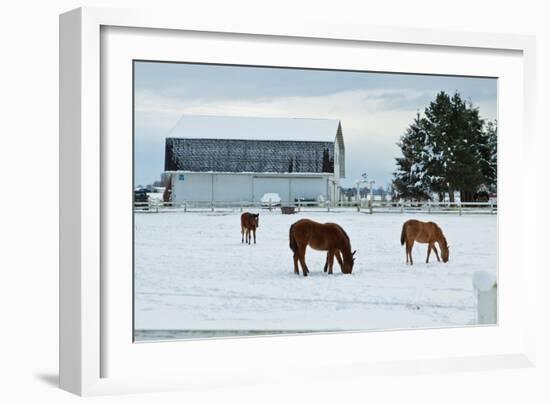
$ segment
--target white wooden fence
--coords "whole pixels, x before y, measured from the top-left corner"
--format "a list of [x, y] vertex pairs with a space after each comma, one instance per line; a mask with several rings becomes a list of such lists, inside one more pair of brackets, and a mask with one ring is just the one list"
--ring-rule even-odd
[[332, 211], [339, 212], [352, 210], [370, 214], [377, 213], [399, 213], [456, 214], [497, 214], [497, 202], [447, 202], [379, 201], [370, 201], [366, 200], [356, 201], [344, 201], [333, 203], [328, 201], [318, 202], [307, 202], [301, 201], [276, 203], [271, 201], [266, 203], [242, 201], [238, 202], [208, 201], [184, 201], [180, 203], [159, 201], [154, 199], [147, 202], [134, 202], [134, 211], [139, 212], [156, 212], [179, 211], [187, 212], [214, 211], [243, 211], [247, 209], [265, 209], [271, 211], [281, 211], [281, 206], [293, 208], [295, 212], [305, 211]]
[[478, 271], [473, 274], [472, 283], [477, 303], [477, 316], [476, 320], [478, 324], [497, 324], [497, 283], [496, 276], [492, 273], [485, 271]]

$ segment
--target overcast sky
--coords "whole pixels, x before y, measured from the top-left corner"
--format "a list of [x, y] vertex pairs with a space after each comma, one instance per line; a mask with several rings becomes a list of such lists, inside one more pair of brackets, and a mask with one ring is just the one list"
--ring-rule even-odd
[[401, 154], [396, 142], [414, 118], [418, 109], [421, 113], [439, 91], [443, 90], [451, 94], [456, 91], [479, 107], [482, 118], [497, 119], [497, 79], [356, 72], [309, 70], [146, 62], [135, 62], [135, 184], [147, 185], [158, 179], [164, 167], [164, 142], [167, 135], [183, 114], [277, 117], [323, 118], [341, 120], [346, 150], [346, 179], [342, 181], [342, 186], [352, 186], [364, 171], [369, 178], [376, 181], [375, 187], [390, 184], [395, 165], [395, 158]]

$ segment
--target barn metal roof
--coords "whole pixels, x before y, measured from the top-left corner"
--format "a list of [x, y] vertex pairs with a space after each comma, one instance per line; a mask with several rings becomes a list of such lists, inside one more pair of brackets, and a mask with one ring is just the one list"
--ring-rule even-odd
[[340, 121], [331, 119], [288, 118], [266, 117], [222, 116], [195, 115], [183, 115], [168, 134], [169, 137], [180, 138], [227, 139], [260, 140], [287, 140], [320, 142], [318, 141], [335, 142]]
[[167, 138], [165, 145], [165, 171], [226, 172], [259, 172], [282, 173], [290, 172], [311, 173], [334, 172], [334, 135], [331, 141], [299, 141], [277, 140], [254, 140], [211, 138]]

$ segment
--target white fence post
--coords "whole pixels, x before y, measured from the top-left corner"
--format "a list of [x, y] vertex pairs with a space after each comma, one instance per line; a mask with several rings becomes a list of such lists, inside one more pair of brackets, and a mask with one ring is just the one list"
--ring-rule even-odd
[[495, 274], [485, 271], [478, 271], [474, 273], [472, 280], [474, 291], [477, 301], [477, 324], [497, 324], [497, 284]]

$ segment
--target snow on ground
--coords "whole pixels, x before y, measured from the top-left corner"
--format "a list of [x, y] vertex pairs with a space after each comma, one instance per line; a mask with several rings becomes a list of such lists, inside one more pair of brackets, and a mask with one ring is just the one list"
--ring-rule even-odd
[[[241, 244], [240, 213], [143, 213], [135, 215], [135, 327], [140, 339], [155, 338], [154, 330], [166, 337], [164, 330], [183, 330], [178, 337], [191, 337], [192, 331], [219, 331], [224, 335], [263, 331], [318, 331], [387, 329], [473, 325], [476, 317], [474, 294], [472, 288], [472, 274], [478, 270], [485, 270], [496, 274], [496, 216], [486, 215], [463, 216], [447, 215], [368, 214], [353, 212], [302, 212], [295, 215], [282, 215], [278, 212], [260, 211], [260, 225], [257, 232], [257, 245]], [[292, 253], [288, 245], [289, 226], [303, 216], [322, 222], [336, 222], [346, 230], [357, 253], [353, 275], [343, 275], [336, 261], [332, 277], [323, 272], [326, 253], [308, 249], [305, 257], [311, 272], [309, 278], [293, 274]], [[405, 252], [399, 241], [402, 223], [409, 218], [435, 221], [442, 227], [450, 246], [450, 260], [448, 264], [438, 263], [432, 253], [430, 264], [425, 263], [426, 245], [416, 243], [413, 252], [415, 264], [411, 267], [405, 264]]]

